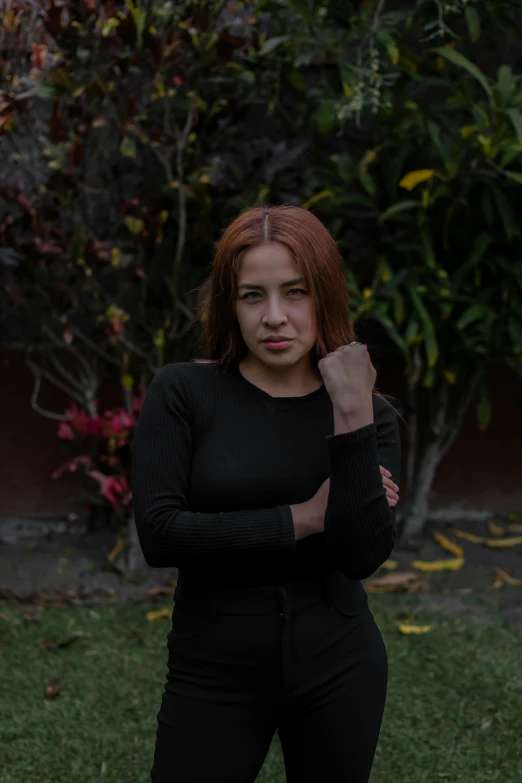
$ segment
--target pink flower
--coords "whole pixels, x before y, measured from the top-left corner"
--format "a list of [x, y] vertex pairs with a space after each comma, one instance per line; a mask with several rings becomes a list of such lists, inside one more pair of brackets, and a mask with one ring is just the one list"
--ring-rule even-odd
[[74, 433], [70, 425], [66, 422], [62, 421], [59, 425], [57, 437], [61, 439], [74, 440]]
[[64, 329], [63, 338], [64, 342], [68, 344], [71, 344], [73, 340], [73, 333], [70, 324], [67, 324], [65, 331]]
[[126, 479], [123, 477], [119, 478], [112, 476], [107, 476], [99, 471], [95, 470], [90, 470], [87, 474], [100, 483], [100, 494], [108, 500], [116, 508], [118, 507], [120, 500], [119, 496], [125, 491], [128, 491], [128, 487]]
[[65, 470], [69, 470], [69, 472], [75, 472], [79, 465], [90, 466], [92, 463], [91, 457], [83, 455], [85, 456], [79, 456], [69, 461], [64, 463], [55, 471], [51, 474], [51, 478], [56, 479], [62, 475]]

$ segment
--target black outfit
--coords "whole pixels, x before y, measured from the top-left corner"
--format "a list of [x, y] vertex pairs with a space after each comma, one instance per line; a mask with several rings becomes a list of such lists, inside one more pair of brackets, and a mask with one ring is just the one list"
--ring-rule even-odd
[[[138, 534], [148, 565], [179, 568], [172, 627], [168, 640], [169, 669], [160, 712], [152, 780], [156, 783], [254, 783], [277, 729], [282, 743], [288, 783], [366, 783], [370, 773], [384, 709], [387, 679], [386, 651], [360, 580], [372, 575], [389, 556], [395, 543], [395, 511], [388, 506], [379, 464], [390, 470], [397, 485], [400, 478], [400, 440], [395, 410], [384, 400], [374, 396], [374, 423], [349, 433], [333, 434], [333, 408], [325, 386], [303, 397], [274, 398], [245, 379], [236, 364], [224, 369], [213, 363], [182, 362], [165, 366], [152, 381], [141, 412], [133, 446], [133, 501]], [[330, 486], [324, 532], [296, 541], [290, 505], [309, 500], [329, 476]]]

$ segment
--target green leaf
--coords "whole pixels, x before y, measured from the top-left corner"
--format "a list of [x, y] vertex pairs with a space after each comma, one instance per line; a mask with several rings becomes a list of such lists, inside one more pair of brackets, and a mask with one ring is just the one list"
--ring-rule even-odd
[[488, 249], [494, 237], [489, 232], [482, 232], [476, 237], [474, 246], [467, 260], [467, 265], [474, 266], [481, 260]]
[[501, 169], [503, 169], [515, 160], [521, 156], [521, 145], [517, 142], [518, 143], [509, 144], [504, 150], [503, 155], [499, 164]]
[[457, 329], [462, 330], [471, 323], [485, 316], [489, 309], [485, 305], [479, 304], [473, 304], [465, 310], [463, 314], [456, 323]]
[[513, 87], [512, 71], [510, 67], [506, 65], [501, 65], [498, 70], [497, 75], [497, 85], [504, 101], [506, 100], [512, 91]]
[[481, 196], [481, 200], [482, 212], [488, 226], [491, 227], [493, 224], [494, 219], [493, 206], [491, 195], [488, 187], [482, 188]]
[[515, 351], [522, 351], [522, 319], [511, 314], [508, 321], [508, 331], [514, 347]]
[[518, 236], [520, 233], [516, 219], [511, 206], [508, 200], [503, 192], [496, 188], [493, 188], [493, 195], [497, 208], [499, 214], [503, 223], [507, 239], [511, 240], [514, 236]]
[[522, 184], [522, 173], [508, 171], [504, 171], [504, 174], [511, 179], [521, 184]]
[[395, 321], [400, 328], [404, 322], [406, 315], [404, 300], [404, 298], [400, 292], [396, 292], [396, 293], [393, 299], [393, 316]]
[[427, 265], [431, 269], [436, 269], [437, 265], [435, 255], [431, 241], [427, 234], [424, 232], [422, 232], [421, 237], [423, 248], [424, 255], [424, 259]]
[[517, 109], [508, 109], [506, 112], [512, 123], [518, 138], [519, 142], [522, 143], [522, 116], [521, 112]]
[[478, 68], [473, 63], [460, 53], [455, 50], [442, 47], [438, 47], [432, 50], [457, 66], [465, 70], [479, 82], [489, 97], [491, 98], [492, 94], [491, 88], [487, 80]]
[[483, 380], [479, 385], [477, 390], [478, 394], [477, 409], [476, 407], [477, 422], [480, 430], [485, 430], [491, 421], [491, 406], [487, 381]]
[[284, 35], [282, 36], [276, 36], [268, 39], [263, 45], [259, 51], [258, 54], [262, 56], [270, 53], [277, 48], [280, 44], [285, 43], [291, 39], [291, 35]]
[[398, 214], [415, 207], [419, 206], [419, 202], [410, 200], [405, 200], [395, 204], [391, 206], [381, 214], [379, 218], [379, 222], [383, 222], [383, 221], [393, 217]]
[[476, 42], [480, 35], [480, 18], [478, 13], [474, 7], [467, 6], [465, 10], [465, 16], [468, 27], [469, 32], [472, 42]]
[[414, 287], [410, 285], [409, 289], [412, 301], [419, 316], [424, 332], [424, 340], [427, 359], [428, 367], [434, 367], [437, 361], [439, 353], [438, 344], [434, 325], [417, 292]]
[[435, 379], [435, 371], [433, 367], [427, 367], [424, 374], [422, 382], [422, 386], [428, 389], [433, 387]]
[[415, 340], [418, 334], [420, 325], [416, 318], [412, 317], [408, 323], [405, 333], [405, 340], [408, 345], [411, 345]]

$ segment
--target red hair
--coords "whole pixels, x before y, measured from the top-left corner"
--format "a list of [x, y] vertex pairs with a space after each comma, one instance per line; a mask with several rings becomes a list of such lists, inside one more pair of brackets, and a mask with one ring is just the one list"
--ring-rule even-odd
[[[311, 212], [301, 207], [281, 205], [277, 206], [255, 206], [240, 214], [226, 229], [218, 243], [210, 275], [200, 288], [200, 300], [197, 306], [197, 316], [202, 328], [203, 360], [194, 361], [212, 361], [225, 367], [244, 358], [248, 351], [241, 334], [234, 307], [237, 290], [237, 278], [242, 258], [250, 248], [268, 242], [281, 242], [292, 252], [298, 272], [306, 279], [313, 301], [318, 333], [314, 357], [315, 363], [341, 346], [356, 340], [349, 304], [349, 299], [342, 259], [335, 240], [320, 220]], [[374, 394], [382, 395], [374, 389]]]

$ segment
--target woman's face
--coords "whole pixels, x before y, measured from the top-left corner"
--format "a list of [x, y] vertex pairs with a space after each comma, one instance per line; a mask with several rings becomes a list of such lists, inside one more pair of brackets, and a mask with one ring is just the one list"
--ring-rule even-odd
[[[296, 269], [292, 253], [283, 243], [271, 242], [250, 248], [243, 258], [238, 275], [238, 287], [236, 305], [236, 314], [243, 338], [249, 350], [249, 358], [258, 360], [270, 367], [289, 367], [308, 357], [314, 346], [317, 336], [313, 301], [309, 288]], [[287, 347], [273, 349], [264, 342], [271, 335], [287, 337], [290, 341]]]

